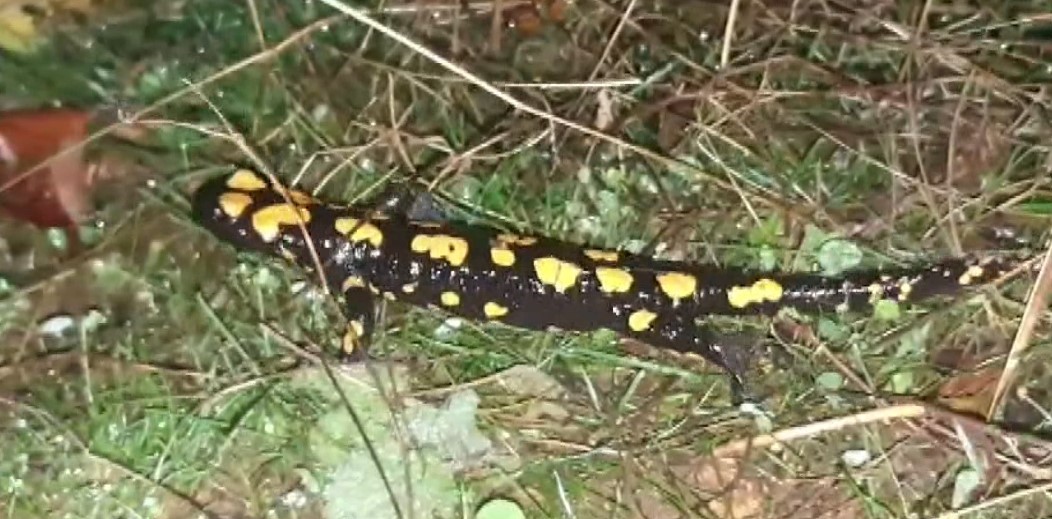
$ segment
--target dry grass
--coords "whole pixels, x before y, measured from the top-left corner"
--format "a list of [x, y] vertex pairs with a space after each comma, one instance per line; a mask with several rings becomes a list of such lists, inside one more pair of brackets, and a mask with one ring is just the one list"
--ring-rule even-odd
[[[156, 8], [125, 7], [103, 32], [100, 19], [31, 56], [0, 58], [0, 105], [121, 102], [159, 135], [150, 186], [105, 205], [106, 233], [91, 258], [11, 291], [0, 305], [2, 428], [0, 507], [12, 516], [323, 517], [319, 461], [312, 439], [329, 406], [295, 382], [318, 370], [320, 351], [339, 339], [337, 306], [296, 272], [233, 253], [187, 223], [185, 195], [199, 177], [234, 161], [250, 163], [334, 199], [357, 200], [391, 180], [404, 180], [437, 192], [455, 216], [603, 245], [649, 250], [660, 256], [739, 265], [811, 270], [829, 238], [857, 245], [867, 266], [1020, 246], [1042, 249], [1049, 222], [1051, 19], [1043, 2], [1016, 2], [1000, 7], [935, 2], [577, 1], [556, 22], [551, 2], [531, 35], [494, 23], [494, 4], [419, 1], [360, 11], [334, 0], [310, 3], [248, 0], [242, 3], [196, 2], [159, 19]], [[1051, 513], [1049, 326], [1033, 274], [1024, 273], [972, 298], [905, 309], [895, 321], [864, 315], [720, 320], [721, 329], [759, 352], [750, 373], [763, 410], [732, 409], [723, 379], [707, 365], [616, 342], [608, 335], [541, 334], [467, 324], [452, 331], [439, 315], [388, 304], [377, 352], [412, 373], [410, 387], [387, 395], [395, 409], [470, 389], [481, 395], [479, 420], [497, 444], [498, 460], [458, 472], [467, 509], [490, 494], [513, 496], [535, 517], [1041, 517]], [[4, 221], [4, 273], [27, 261], [47, 266], [47, 241]], [[59, 339], [42, 337], [36, 323], [54, 313], [85, 315], [97, 308], [107, 321]], [[1028, 303], [1029, 331], [1013, 343]], [[515, 10], [499, 17], [525, 23]]]

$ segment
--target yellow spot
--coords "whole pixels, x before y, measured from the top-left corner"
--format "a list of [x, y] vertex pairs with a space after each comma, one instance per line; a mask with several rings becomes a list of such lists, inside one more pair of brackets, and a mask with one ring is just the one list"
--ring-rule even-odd
[[544, 284], [554, 286], [557, 293], [564, 293], [566, 289], [574, 285], [582, 270], [579, 266], [563, 261], [553, 257], [538, 258], [534, 262], [534, 269], [539, 280]]
[[221, 195], [219, 199], [219, 204], [222, 211], [227, 215], [233, 218], [238, 218], [252, 202], [252, 197], [246, 194], [238, 192], [229, 192]]
[[765, 278], [756, 282], [754, 286], [761, 295], [768, 300], [774, 302], [779, 300], [782, 298], [784, 290], [781, 284], [771, 279]]
[[356, 288], [361, 288], [366, 286], [365, 282], [361, 277], [357, 276], [349, 276], [342, 282], [342, 290], [345, 292], [351, 289]]
[[737, 286], [730, 289], [727, 295], [729, 304], [736, 308], [744, 308], [752, 304], [756, 304], [766, 302], [776, 302], [780, 300], [783, 295], [784, 290], [779, 282], [766, 278], [755, 281], [751, 286]]
[[281, 225], [296, 225], [300, 223], [307, 224], [311, 218], [311, 214], [307, 209], [288, 204], [276, 204], [263, 208], [252, 215], [252, 227], [264, 242], [270, 242], [278, 237]]
[[446, 291], [441, 294], [440, 299], [441, 303], [446, 306], [457, 306], [460, 302], [460, 298], [458, 294], [450, 291]]
[[401, 289], [403, 293], [407, 294], [411, 294], [415, 292], [417, 285], [416, 283], [409, 283], [404, 285], [403, 285]]
[[414, 223], [420, 227], [428, 229], [437, 229], [443, 226], [441, 223], [428, 221], [419, 221]]
[[487, 302], [483, 308], [484, 314], [489, 318], [498, 318], [504, 316], [509, 312], [508, 308], [493, 302]]
[[266, 188], [268, 184], [262, 177], [255, 172], [245, 169], [240, 169], [230, 176], [227, 180], [226, 184], [229, 188], [247, 191], [256, 191]]
[[502, 233], [497, 236], [497, 239], [508, 244], [515, 245], [527, 246], [535, 244], [538, 240], [538, 238], [507, 233]]
[[316, 203], [316, 199], [304, 192], [296, 189], [291, 189], [276, 185], [275, 190], [280, 196], [286, 197], [294, 203], [298, 205], [310, 205]]
[[357, 347], [358, 340], [356, 336], [355, 337], [349, 328], [344, 335], [341, 342], [341, 348], [344, 354], [349, 356], [354, 354]]
[[346, 331], [342, 338], [341, 347], [345, 355], [351, 355], [355, 353], [359, 344], [365, 339], [364, 334], [365, 334], [364, 323], [359, 320], [353, 320], [348, 323]]
[[630, 315], [628, 319], [629, 328], [633, 331], [639, 332], [644, 331], [649, 329], [657, 314], [647, 310], [637, 310]]
[[692, 275], [674, 272], [657, 275], [657, 280], [663, 292], [675, 301], [692, 296], [695, 292], [697, 285], [697, 281], [696, 277]]
[[972, 265], [960, 276], [958, 280], [960, 285], [969, 285], [977, 278], [981, 278], [984, 273], [984, 269], [980, 266], [976, 265]]
[[445, 235], [431, 235], [421, 234], [413, 238], [410, 246], [413, 251], [419, 253], [428, 253], [432, 259], [444, 259], [454, 266], [461, 266], [466, 258], [468, 253], [468, 242], [462, 238]]
[[359, 320], [353, 320], [349, 322], [349, 327], [352, 332], [358, 337], [364, 337], [365, 331], [363, 322]]
[[515, 262], [515, 255], [511, 250], [504, 248], [493, 248], [491, 251], [491, 258], [494, 264], [501, 266], [508, 267], [512, 266]]
[[600, 283], [600, 290], [606, 293], [611, 293], [626, 292], [630, 289], [633, 282], [633, 276], [627, 271], [620, 268], [602, 267], [598, 267], [595, 271], [596, 276]]
[[879, 283], [875, 282], [868, 285], [867, 289], [870, 295], [870, 301], [874, 302], [881, 299], [883, 297], [884, 291], [883, 286]]
[[383, 292], [383, 298], [390, 301], [396, 301], [396, 297], [394, 293], [388, 291], [384, 291], [386, 292]]
[[369, 285], [368, 287], [370, 291], [373, 295], [379, 295], [380, 291], [377, 287], [373, 285]]
[[348, 217], [341, 217], [336, 220], [335, 225], [336, 230], [340, 233], [346, 235], [351, 234], [347, 237], [353, 242], [358, 242], [367, 241], [374, 247], [379, 247], [383, 240], [383, 233], [379, 228], [372, 224], [367, 222], [363, 222], [357, 219]]
[[754, 302], [754, 298], [753, 293], [750, 287], [735, 286], [730, 289], [727, 294], [729, 304], [733, 307], [738, 308], [743, 308]]
[[904, 279], [900, 281], [899, 288], [899, 293], [898, 297], [899, 301], [906, 301], [911, 293], [913, 288], [911, 283], [907, 280]]
[[595, 261], [618, 262], [619, 258], [619, 253], [616, 251], [609, 251], [590, 249], [584, 250], [584, 255]]

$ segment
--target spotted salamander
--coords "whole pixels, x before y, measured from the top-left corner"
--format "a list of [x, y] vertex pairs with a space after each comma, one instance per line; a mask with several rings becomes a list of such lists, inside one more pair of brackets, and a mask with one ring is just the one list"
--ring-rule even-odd
[[374, 301], [380, 297], [443, 310], [466, 318], [497, 322], [532, 330], [554, 329], [584, 331], [606, 328], [660, 348], [700, 355], [732, 374], [733, 384], [740, 388], [742, 369], [696, 318], [711, 315], [771, 314], [787, 306], [802, 312], [866, 309], [882, 298], [903, 302], [956, 293], [963, 288], [989, 282], [1015, 267], [1018, 261], [1000, 258], [950, 259], [921, 267], [854, 271], [835, 278], [806, 273], [769, 273], [661, 260], [617, 250], [592, 248], [545, 237], [519, 234], [437, 218], [419, 218], [403, 207], [377, 212], [375, 203], [353, 206], [324, 203], [303, 191], [270, 182], [266, 176], [244, 169], [205, 182], [194, 194], [191, 214], [199, 224], [236, 248], [286, 258], [310, 272], [320, 269], [329, 288], [341, 292], [351, 340], [344, 340], [344, 360], [362, 357], [375, 326]]

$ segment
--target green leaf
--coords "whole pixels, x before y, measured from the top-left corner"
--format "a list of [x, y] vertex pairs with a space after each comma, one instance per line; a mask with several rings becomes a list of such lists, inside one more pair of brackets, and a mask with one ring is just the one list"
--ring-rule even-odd
[[778, 258], [776, 252], [769, 246], [763, 244], [758, 254], [759, 267], [761, 270], [768, 271], [774, 270], [777, 266], [778, 262]]
[[831, 390], [839, 390], [843, 385], [844, 381], [843, 376], [835, 372], [824, 372], [816, 377], [815, 382], [824, 389]]
[[971, 468], [966, 468], [958, 473], [955, 478], [954, 486], [951, 505], [954, 509], [960, 508], [969, 502], [975, 490], [981, 484], [981, 478], [979, 472]]
[[899, 359], [908, 359], [917, 358], [923, 356], [927, 350], [926, 345], [931, 329], [931, 323], [928, 322], [923, 325], [912, 329], [902, 335], [899, 342], [899, 346], [896, 351], [895, 357]]
[[746, 239], [747, 243], [753, 246], [764, 246], [777, 245], [783, 224], [782, 219], [776, 215], [772, 215], [762, 221], [758, 226], [750, 228], [747, 234]]
[[56, 228], [51, 228], [46, 231], [46, 235], [51, 245], [56, 248], [65, 251], [69, 245], [64, 230]]
[[495, 499], [488, 502], [481, 507], [476, 514], [476, 519], [525, 519], [525, 515], [521, 507], [513, 501], [504, 499]]
[[874, 306], [874, 317], [880, 320], [889, 321], [898, 320], [901, 314], [901, 309], [897, 302], [887, 299], [883, 299], [876, 302]]
[[809, 224], [805, 229], [804, 235], [800, 245], [800, 251], [806, 253], [797, 255], [793, 263], [792, 268], [798, 270], [809, 270], [812, 268], [811, 255], [819, 250], [823, 243], [829, 239], [829, 235], [817, 227]]
[[839, 341], [845, 339], [849, 336], [849, 329], [844, 325], [825, 317], [818, 319], [817, 328], [818, 334], [821, 338], [832, 341]]
[[1034, 215], [1043, 216], [1052, 214], [1052, 202], [1044, 201], [1032, 201], [1019, 204], [1018, 208], [1027, 213]]
[[823, 273], [833, 276], [837, 275], [846, 270], [856, 267], [860, 262], [862, 258], [861, 250], [853, 243], [845, 240], [835, 239], [824, 243], [819, 247], [818, 254], [818, 261], [822, 269]]
[[914, 376], [912, 371], [899, 371], [892, 375], [890, 382], [892, 392], [898, 394], [904, 394], [910, 392], [914, 386]]

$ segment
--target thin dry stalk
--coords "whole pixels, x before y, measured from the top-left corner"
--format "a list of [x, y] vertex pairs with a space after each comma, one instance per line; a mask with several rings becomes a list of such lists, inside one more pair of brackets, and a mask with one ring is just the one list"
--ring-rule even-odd
[[1049, 293], [1052, 289], [1052, 242], [1045, 255], [1035, 286], [1031, 293], [1000, 377], [986, 417], [989, 422], [998, 414], [1008, 387], [1014, 379], [1024, 353], [1031, 344], [1036, 326], [1047, 310]]
[[[670, 167], [687, 169], [723, 189], [735, 192], [740, 198], [745, 199], [745, 194], [739, 186], [691, 164], [669, 157], [584, 125], [569, 120], [544, 110], [539, 109], [515, 97], [475, 74], [443, 57], [402, 33], [379, 22], [360, 9], [354, 8], [339, 0], [321, 0], [321, 2], [345, 14], [356, 21], [373, 29], [402, 44], [474, 85], [519, 110], [554, 124], [569, 128], [627, 150]], [[752, 184], [748, 184], [758, 200], [779, 209], [791, 211], [791, 206], [776, 193], [766, 188]]]
[[923, 405], [911, 404], [904, 404], [865, 411], [852, 415], [833, 418], [789, 428], [747, 439], [733, 441], [717, 448], [713, 452], [714, 457], [729, 457], [738, 455], [752, 448], [761, 449], [788, 442], [850, 427], [894, 419], [915, 418], [922, 417], [926, 413], [926, 409]]

